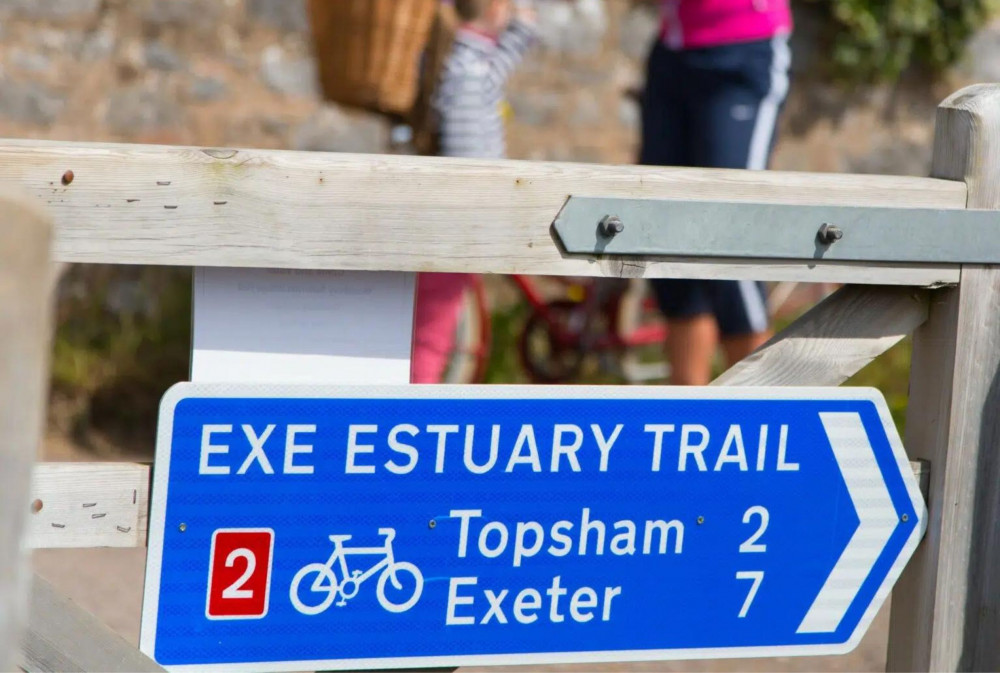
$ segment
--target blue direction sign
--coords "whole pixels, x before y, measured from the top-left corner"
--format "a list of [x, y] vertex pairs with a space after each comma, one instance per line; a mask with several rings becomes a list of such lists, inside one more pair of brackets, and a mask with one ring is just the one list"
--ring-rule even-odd
[[162, 406], [155, 468], [141, 648], [170, 669], [263, 671], [639, 660], [842, 653], [856, 646], [925, 529], [925, 508], [883, 398], [873, 389], [413, 387], [309, 388], [180, 384], [167, 393]]

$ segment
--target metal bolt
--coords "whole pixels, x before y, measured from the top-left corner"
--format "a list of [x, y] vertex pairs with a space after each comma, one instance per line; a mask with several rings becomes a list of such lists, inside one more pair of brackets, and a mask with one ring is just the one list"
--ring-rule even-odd
[[843, 238], [843, 232], [839, 227], [830, 224], [824, 223], [820, 228], [817, 235], [819, 242], [824, 245], [830, 245]]
[[697, 524], [699, 525], [703, 524], [705, 520], [703, 516], [698, 516], [697, 519]]
[[902, 514], [901, 519], [903, 522], [907, 522], [909, 518], [908, 514], [904, 514], [906, 513]]
[[624, 225], [621, 219], [615, 215], [609, 215], [604, 218], [601, 221], [598, 228], [601, 235], [610, 239], [624, 230]]
[[184, 532], [186, 531], [187, 527], [186, 523], [180, 523], [179, 526], [179, 531], [183, 533]]
[[430, 529], [434, 529], [436, 527], [437, 523], [435, 519], [431, 519], [428, 524]]
[[74, 172], [71, 170], [66, 170], [63, 175], [61, 181], [64, 186], [67, 186], [73, 182], [74, 178]]

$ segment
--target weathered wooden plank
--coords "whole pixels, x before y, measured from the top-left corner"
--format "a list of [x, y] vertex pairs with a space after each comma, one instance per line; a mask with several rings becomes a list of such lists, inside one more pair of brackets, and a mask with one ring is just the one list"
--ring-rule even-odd
[[27, 535], [28, 548], [123, 547], [144, 546], [147, 537], [150, 470], [148, 465], [128, 463], [44, 463], [36, 465], [32, 476], [31, 495], [31, 514]]
[[60, 594], [44, 579], [36, 575], [33, 582], [28, 630], [22, 642], [21, 667], [29, 673], [119, 671], [140, 672], [157, 672], [165, 670], [141, 653], [133, 644], [129, 643], [112, 631], [93, 616]]
[[25, 612], [29, 579], [22, 538], [28, 515], [26, 504], [31, 466], [35, 461], [43, 427], [50, 324], [50, 286], [48, 282], [51, 224], [38, 206], [23, 195], [0, 194], [0, 592], [0, 670], [7, 670], [13, 664]]
[[0, 140], [0, 181], [22, 186], [53, 210], [56, 224], [56, 260], [76, 262], [411, 271], [455, 271], [589, 276], [738, 278], [931, 286], [957, 282], [958, 267], [741, 261], [657, 261], [636, 257], [623, 261], [564, 256], [555, 243], [549, 228], [569, 195], [961, 209], [966, 203], [965, 184], [924, 178], [445, 159], [438, 158], [86, 144]]
[[846, 286], [818, 304], [752, 354], [721, 375], [712, 385], [743, 385], [836, 386], [844, 382], [873, 360], [911, 333], [928, 318], [927, 291], [921, 289], [877, 286]]
[[[910, 403], [905, 442], [911, 457], [931, 461], [929, 522], [926, 536], [893, 592], [888, 669], [894, 671], [1000, 670], [1000, 526], [1000, 414], [1000, 269], [993, 267], [963, 267], [960, 287], [938, 293], [931, 302], [930, 321], [915, 334]], [[969, 87], [947, 99], [939, 109], [933, 171], [936, 177], [965, 181], [969, 188], [968, 208], [1000, 209], [1000, 84]]]

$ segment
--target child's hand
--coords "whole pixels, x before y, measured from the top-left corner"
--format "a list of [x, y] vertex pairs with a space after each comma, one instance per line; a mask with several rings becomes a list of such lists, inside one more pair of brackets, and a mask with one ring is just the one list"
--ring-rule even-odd
[[534, 25], [537, 19], [537, 13], [533, 4], [530, 0], [515, 0], [515, 8], [514, 15], [516, 19], [523, 23]]

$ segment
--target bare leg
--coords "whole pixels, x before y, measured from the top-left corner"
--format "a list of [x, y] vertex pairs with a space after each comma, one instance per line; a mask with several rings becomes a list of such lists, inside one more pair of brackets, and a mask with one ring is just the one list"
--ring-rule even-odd
[[667, 354], [671, 365], [671, 374], [670, 383], [674, 385], [707, 385], [711, 379], [712, 360], [719, 342], [718, 328], [715, 318], [710, 313], [681, 319], [671, 319], [668, 324]]
[[743, 359], [766, 342], [772, 335], [771, 331], [759, 333], [726, 337], [722, 339], [722, 345], [726, 358], [727, 366], [731, 366]]

